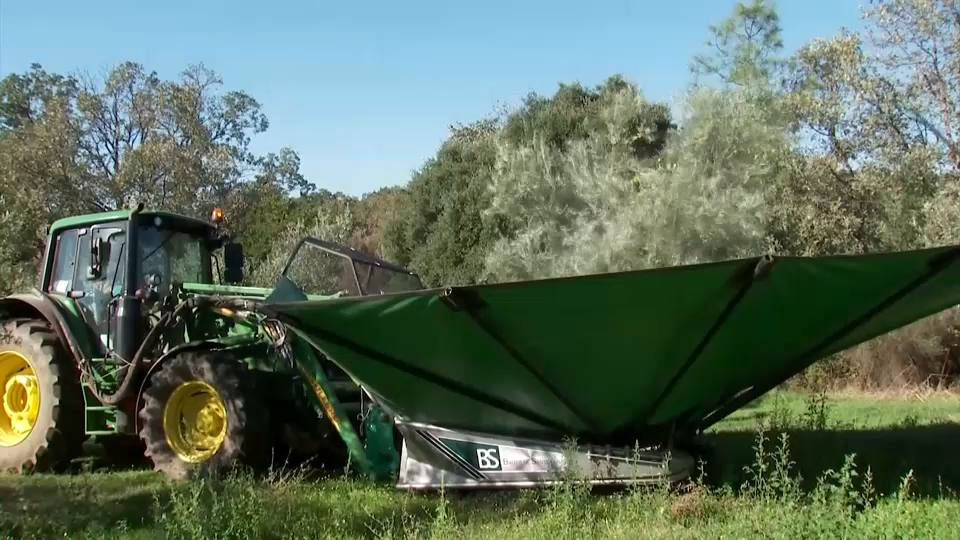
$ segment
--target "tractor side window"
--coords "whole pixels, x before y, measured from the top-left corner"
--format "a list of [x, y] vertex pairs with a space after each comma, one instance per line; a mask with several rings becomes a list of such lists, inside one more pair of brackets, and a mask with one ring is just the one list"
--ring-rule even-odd
[[85, 293], [77, 302], [84, 316], [102, 337], [106, 335], [110, 314], [111, 299], [121, 295], [124, 281], [126, 253], [126, 233], [119, 229], [106, 238], [109, 244], [109, 258], [104, 262], [102, 275], [95, 279], [89, 279], [86, 274], [91, 262], [90, 244], [97, 235], [93, 233], [84, 234], [80, 240], [80, 249], [77, 264], [77, 288]]
[[60, 294], [67, 294], [73, 287], [73, 280], [75, 273], [78, 237], [78, 229], [63, 231], [56, 239], [53, 264], [47, 291]]
[[398, 293], [425, 289], [422, 283], [416, 275], [385, 267], [372, 265], [362, 261], [353, 261], [360, 280], [362, 293], [368, 295]]
[[126, 234], [123, 232], [112, 234], [109, 239], [110, 248], [108, 265], [105, 269], [105, 280], [109, 282], [110, 291], [112, 296], [120, 296], [125, 279], [126, 263]]

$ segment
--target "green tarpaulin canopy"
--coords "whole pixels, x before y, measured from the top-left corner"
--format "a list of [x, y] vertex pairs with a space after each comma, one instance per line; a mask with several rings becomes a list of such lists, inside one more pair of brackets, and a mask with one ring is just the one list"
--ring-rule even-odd
[[662, 436], [665, 430], [705, 428], [824, 357], [960, 303], [960, 265], [956, 265], [957, 247], [907, 252], [813, 258], [763, 258], [681, 267], [320, 301], [272, 304], [267, 309], [305, 336], [326, 355], [403, 417], [452, 429], [553, 440], [571, 436], [583, 442], [622, 444]]

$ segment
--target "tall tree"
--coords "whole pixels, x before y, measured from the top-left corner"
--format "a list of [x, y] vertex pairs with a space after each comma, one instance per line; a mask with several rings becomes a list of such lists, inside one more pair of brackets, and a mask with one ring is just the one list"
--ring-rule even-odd
[[954, 45], [960, 38], [960, 20], [952, 3], [933, 0], [880, 0], [865, 12], [867, 27], [863, 33], [843, 32], [827, 40], [815, 40], [802, 47], [792, 58], [785, 79], [786, 101], [808, 143], [802, 148], [805, 157], [797, 162], [795, 182], [783, 192], [779, 236], [793, 246], [788, 250], [803, 253], [854, 252], [909, 248], [946, 239], [944, 221], [951, 213], [948, 206], [958, 201], [954, 184], [958, 171], [956, 159], [958, 114], [957, 77], [948, 66], [960, 67]]
[[754, 0], [749, 4], [741, 2], [735, 4], [732, 14], [718, 24], [709, 26], [709, 37], [705, 44], [707, 51], [696, 55], [691, 62], [691, 70], [696, 76], [716, 77], [724, 83], [738, 85], [770, 83], [783, 61], [777, 56], [783, 48], [780, 18], [773, 0]]
[[189, 66], [176, 81], [164, 81], [138, 63], [126, 62], [99, 76], [86, 73], [70, 76], [49, 73], [35, 64], [26, 73], [10, 75], [0, 82], [0, 198], [3, 202], [0, 253], [7, 267], [21, 268], [27, 274], [41, 252], [44, 227], [55, 219], [67, 215], [126, 207], [138, 202], [154, 207], [205, 217], [212, 206], [224, 204], [233, 191], [255, 179], [260, 185], [277, 187], [283, 194], [310, 190], [299, 171], [299, 158], [289, 149], [274, 155], [256, 156], [249, 150], [250, 138], [269, 127], [256, 99], [241, 91], [220, 91], [223, 83], [219, 75], [201, 66]]

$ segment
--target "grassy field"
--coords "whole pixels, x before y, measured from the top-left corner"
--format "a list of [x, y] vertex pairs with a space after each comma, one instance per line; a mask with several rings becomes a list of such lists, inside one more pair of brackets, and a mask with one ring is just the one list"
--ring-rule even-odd
[[278, 474], [267, 483], [240, 478], [218, 483], [168, 484], [149, 472], [18, 477], [0, 476], [0, 538], [252, 539], [257, 538], [492, 538], [542, 539], [591, 538], [960, 538], [960, 398], [951, 395], [903, 396], [804, 396], [777, 393], [741, 411], [713, 431], [719, 464], [709, 482], [699, 482], [674, 490], [661, 487], [593, 497], [578, 486], [568, 485], [549, 490], [496, 495], [442, 496], [413, 495], [344, 480], [304, 482], [289, 474]]

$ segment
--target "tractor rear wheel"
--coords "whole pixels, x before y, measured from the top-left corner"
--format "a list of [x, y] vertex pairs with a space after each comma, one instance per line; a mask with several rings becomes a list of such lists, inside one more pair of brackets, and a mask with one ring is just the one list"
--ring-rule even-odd
[[58, 338], [45, 321], [21, 320], [3, 321], [0, 333], [0, 470], [20, 472], [44, 472], [61, 470], [83, 453], [85, 407], [77, 367], [61, 345]]
[[143, 406], [139, 413], [141, 426], [140, 435], [155, 469], [172, 479], [181, 479], [199, 476], [215, 476], [239, 466], [246, 466], [258, 471], [270, 462], [271, 437], [267, 409], [257, 394], [252, 375], [241, 362], [228, 352], [215, 350], [183, 353], [166, 361], [150, 378], [143, 396]]

